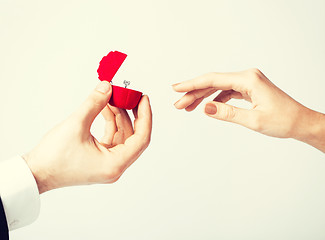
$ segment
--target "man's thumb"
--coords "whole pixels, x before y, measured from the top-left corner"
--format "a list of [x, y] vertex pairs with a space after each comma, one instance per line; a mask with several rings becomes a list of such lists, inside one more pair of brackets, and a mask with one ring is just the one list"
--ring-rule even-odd
[[217, 119], [235, 123], [242, 125], [249, 128], [252, 128], [252, 123], [253, 112], [249, 110], [235, 107], [227, 104], [213, 101], [214, 102], [208, 102], [205, 106], [205, 113], [209, 116]]
[[79, 108], [76, 113], [82, 122], [89, 128], [96, 117], [102, 110], [107, 104], [111, 96], [112, 92], [112, 88], [110, 83], [106, 81], [101, 81], [92, 92], [85, 101]]

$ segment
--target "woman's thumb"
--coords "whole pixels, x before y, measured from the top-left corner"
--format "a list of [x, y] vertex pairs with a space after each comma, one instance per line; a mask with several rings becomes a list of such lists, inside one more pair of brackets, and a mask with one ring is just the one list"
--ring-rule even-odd
[[239, 124], [252, 129], [253, 125], [253, 119], [255, 114], [250, 110], [239, 108], [223, 103], [212, 101], [214, 102], [208, 102], [205, 106], [205, 113], [209, 116], [216, 119], [235, 123]]

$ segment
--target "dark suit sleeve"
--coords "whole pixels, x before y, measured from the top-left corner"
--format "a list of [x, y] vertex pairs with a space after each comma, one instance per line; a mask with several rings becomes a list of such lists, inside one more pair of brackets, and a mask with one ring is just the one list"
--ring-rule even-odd
[[8, 228], [6, 217], [3, 206], [1, 199], [0, 197], [0, 240], [7, 240], [9, 239]]

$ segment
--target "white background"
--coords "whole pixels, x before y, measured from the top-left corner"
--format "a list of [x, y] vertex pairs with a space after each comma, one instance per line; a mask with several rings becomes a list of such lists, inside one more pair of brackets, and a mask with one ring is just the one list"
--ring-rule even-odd
[[[151, 145], [139, 160], [114, 185], [104, 185], [73, 187], [51, 191], [41, 196], [41, 213], [37, 221], [31, 225], [11, 232], [12, 240], [27, 239], [79, 239], [142, 239], [219, 239], [223, 240], [244, 239], [325, 239], [325, 164], [324, 153], [295, 140], [270, 138], [236, 125], [218, 121], [204, 116], [202, 106], [192, 113], [176, 110], [172, 105], [181, 95], [174, 93], [169, 85], [212, 71], [237, 71], [257, 66], [278, 86], [304, 105], [325, 113], [325, 43], [325, 1], [269, 1], [169, 0], [67, 1], [18, 1], [0, 0], [0, 134], [0, 160], [29, 151], [49, 129], [66, 117], [82, 102], [98, 82], [96, 70], [100, 59], [111, 50], [121, 50], [129, 55], [115, 79], [115, 83], [121, 83], [124, 79], [131, 80], [131, 88], [142, 91], [150, 97], [154, 113], [154, 131]], [[104, 121], [99, 117], [93, 129], [94, 134], [100, 138]]]

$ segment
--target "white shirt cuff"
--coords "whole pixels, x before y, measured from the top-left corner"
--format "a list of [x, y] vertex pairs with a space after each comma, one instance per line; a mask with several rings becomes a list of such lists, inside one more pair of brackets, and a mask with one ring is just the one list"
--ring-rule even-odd
[[3, 205], [5, 212], [9, 230], [13, 230], [22, 227], [31, 223], [38, 217], [40, 209], [40, 198], [37, 185], [33, 175], [24, 159], [20, 156], [16, 156], [12, 158], [5, 161], [0, 161], [0, 195]]

